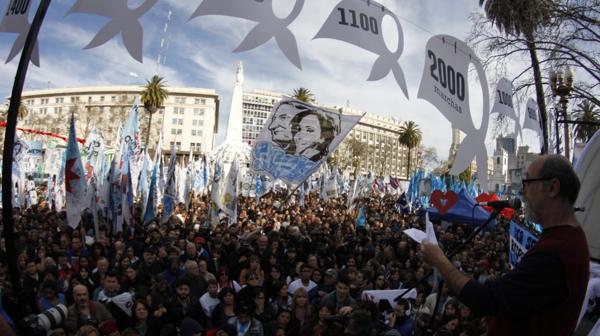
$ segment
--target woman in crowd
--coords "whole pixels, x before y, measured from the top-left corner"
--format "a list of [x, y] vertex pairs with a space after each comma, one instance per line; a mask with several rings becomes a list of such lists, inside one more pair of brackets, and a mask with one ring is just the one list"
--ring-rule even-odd
[[160, 318], [155, 317], [154, 314], [151, 313], [147, 304], [144, 300], [136, 300], [132, 308], [133, 315], [131, 328], [132, 327], [138, 332], [140, 336], [158, 336], [162, 334], [163, 328], [163, 323]]
[[238, 283], [237, 281], [230, 279], [230, 275], [229, 271], [227, 267], [223, 267], [217, 272], [217, 276], [218, 290], [220, 291], [225, 288], [230, 288], [236, 292], [236, 293], [240, 291], [241, 287]]
[[219, 291], [218, 295], [220, 303], [213, 309], [212, 314], [212, 326], [215, 327], [222, 328], [226, 326], [229, 319], [235, 316], [236, 292], [232, 288], [228, 287], [224, 287]]
[[274, 295], [271, 299], [270, 304], [275, 311], [279, 311], [281, 309], [285, 309], [290, 310], [292, 303], [292, 299], [288, 292], [288, 285], [282, 281], [277, 283], [273, 287], [274, 291]]
[[306, 324], [310, 320], [312, 316], [312, 307], [309, 301], [309, 297], [307, 291], [303, 287], [299, 287], [296, 291], [293, 296], [291, 309], [292, 315], [292, 320], [291, 322], [294, 328], [300, 328]]

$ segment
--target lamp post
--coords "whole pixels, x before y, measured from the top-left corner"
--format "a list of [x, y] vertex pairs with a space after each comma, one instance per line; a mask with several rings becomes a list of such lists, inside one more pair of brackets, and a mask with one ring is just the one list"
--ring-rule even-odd
[[[569, 129], [567, 109], [568, 98], [569, 98], [573, 89], [573, 74], [568, 66], [563, 74], [562, 70], [554, 71], [553, 69], [550, 74], [550, 81], [553, 97], [560, 96], [559, 103], [562, 111], [563, 117], [562, 123], [565, 123], [564, 128], [564, 151], [566, 159], [570, 159], [570, 150]], [[556, 122], [558, 125], [558, 117]]]

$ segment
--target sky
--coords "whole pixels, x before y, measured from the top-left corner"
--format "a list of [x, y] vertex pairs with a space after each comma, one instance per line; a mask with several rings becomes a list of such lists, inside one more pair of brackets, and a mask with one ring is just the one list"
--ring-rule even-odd
[[[288, 93], [299, 87], [305, 87], [311, 90], [320, 104], [327, 105], [347, 106], [377, 115], [415, 121], [421, 129], [423, 145], [436, 148], [438, 157], [443, 160], [447, 159], [451, 138], [451, 124], [429, 102], [416, 98], [425, 62], [425, 44], [435, 34], [448, 34], [464, 40], [471, 28], [470, 16], [481, 11], [478, 0], [379, 0], [381, 4], [397, 15], [403, 31], [404, 51], [398, 62], [405, 73], [409, 96], [407, 100], [391, 74], [378, 81], [366, 81], [377, 55], [353, 45], [337, 40], [313, 38], [340, 0], [307, 0], [300, 14], [289, 27], [296, 39], [302, 64], [302, 71], [287, 60], [273, 39], [253, 50], [236, 53], [232, 52], [257, 23], [238, 18], [219, 16], [203, 16], [188, 20], [202, 0], [161, 0], [140, 19], [143, 30], [143, 62], [139, 63], [128, 54], [119, 35], [105, 44], [94, 49], [82, 50], [108, 20], [104, 18], [87, 14], [66, 14], [76, 0], [53, 0], [39, 35], [41, 67], [30, 66], [24, 90], [99, 85], [142, 85], [157, 72], [164, 77], [170, 86], [207, 88], [216, 90], [220, 97], [221, 105], [217, 145], [224, 139], [238, 61], [244, 64], [244, 90], [257, 89]], [[11, 91], [19, 56], [8, 63], [0, 62], [0, 96], [7, 97]], [[0, 33], [0, 59], [6, 60], [16, 36], [10, 33]], [[387, 43], [395, 46], [398, 37], [392, 20], [384, 19], [383, 35]], [[281, 17], [287, 16], [296, 0], [273, 0], [274, 12]], [[489, 157], [495, 143], [490, 126], [486, 143]], [[536, 139], [526, 138], [525, 142], [535, 151], [539, 148]], [[129, 8], [138, 7], [145, 0], [128, 0]], [[166, 59], [165, 63], [157, 66], [156, 60], [161, 50]], [[473, 94], [472, 106], [481, 105], [477, 94]], [[170, 10], [172, 14], [165, 35], [164, 28]], [[476, 126], [482, 119], [476, 112], [473, 117]], [[9, 0], [1, 0], [0, 8], [6, 8]], [[32, 1], [34, 10], [40, 1]], [[161, 48], [162, 38], [168, 46]], [[496, 83], [490, 83], [492, 90]]]

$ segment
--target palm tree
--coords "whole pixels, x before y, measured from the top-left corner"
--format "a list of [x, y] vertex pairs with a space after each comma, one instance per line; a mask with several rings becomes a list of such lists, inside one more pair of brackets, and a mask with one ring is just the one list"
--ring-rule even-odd
[[305, 102], [310, 103], [314, 102], [314, 96], [312, 92], [308, 89], [303, 87], [299, 87], [299, 88], [294, 89], [292, 96], [294, 98], [301, 101]]
[[417, 124], [413, 121], [405, 121], [403, 125], [401, 126], [399, 140], [400, 144], [408, 147], [407, 177], [408, 178], [410, 177], [411, 161], [411, 154], [412, 148], [416, 147], [420, 144], [422, 136], [421, 137], [421, 132]]
[[152, 115], [161, 107], [168, 96], [168, 92], [165, 87], [165, 83], [164, 78], [157, 75], [155, 75], [149, 80], [148, 80], [141, 94], [141, 100], [147, 113], [149, 114], [149, 118], [148, 129], [145, 142], [147, 148], [149, 144], [150, 133], [151, 129], [152, 119]]
[[480, 6], [484, 5], [487, 18], [491, 20], [497, 27], [500, 31], [504, 31], [507, 35], [513, 35], [518, 36], [522, 34], [525, 38], [527, 47], [529, 51], [533, 71], [537, 102], [540, 113], [542, 126], [544, 145], [542, 149], [542, 155], [548, 152], [548, 123], [544, 92], [542, 79], [534, 35], [537, 29], [549, 23], [553, 10], [557, 4], [557, 0], [479, 0]]
[[582, 123], [576, 125], [574, 130], [576, 139], [578, 139], [586, 143], [591, 139], [595, 132], [600, 129], [600, 111], [596, 109], [594, 105], [588, 100], [584, 100], [579, 106], [580, 110], [575, 113], [575, 120]]

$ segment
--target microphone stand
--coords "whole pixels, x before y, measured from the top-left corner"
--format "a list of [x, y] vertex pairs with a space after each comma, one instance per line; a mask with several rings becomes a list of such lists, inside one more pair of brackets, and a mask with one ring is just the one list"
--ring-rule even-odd
[[[478, 226], [462, 243], [451, 252], [447, 254], [447, 258], [450, 260], [458, 253], [469, 243], [473, 240], [475, 236], [479, 234], [489, 223], [497, 217], [502, 209], [494, 209], [486, 221]], [[443, 285], [443, 279], [438, 283], [437, 290], [436, 301], [435, 305], [434, 310], [429, 321], [428, 327], [425, 335], [433, 335], [432, 325], [435, 320], [436, 315], [439, 308], [441, 293], [441, 289]], [[413, 289], [417, 287], [421, 284], [425, 282], [433, 273], [433, 269], [416, 282], [416, 284], [406, 290], [401, 294], [394, 299], [395, 302], [402, 298]], [[477, 204], [473, 206], [479, 206]]]

